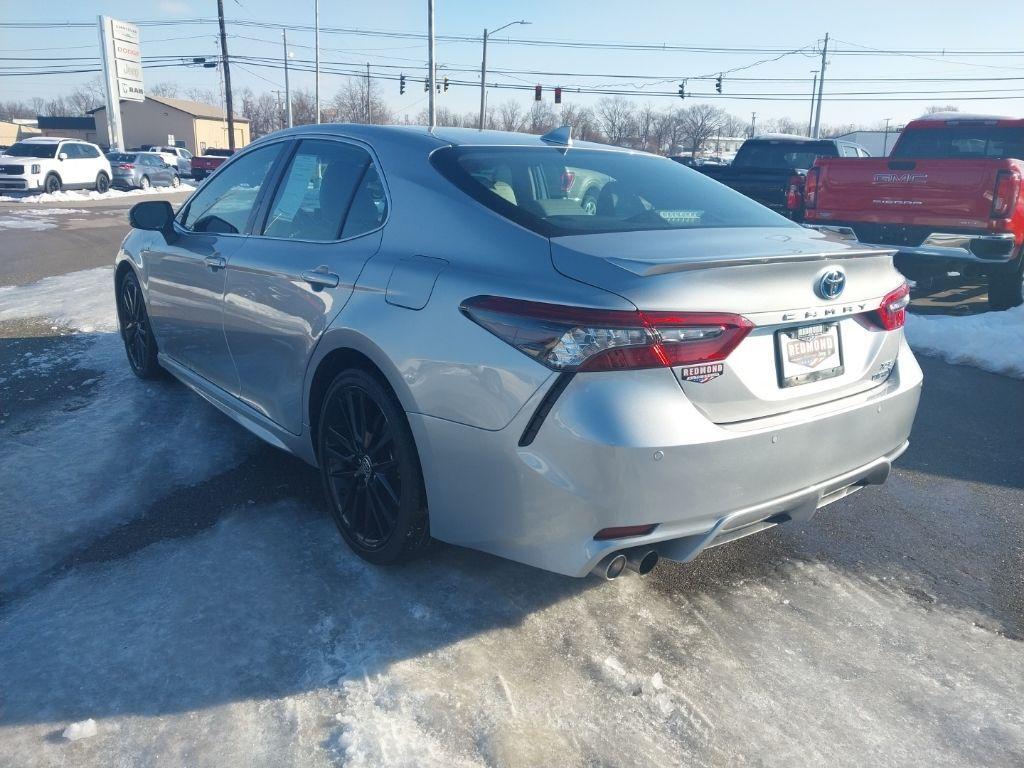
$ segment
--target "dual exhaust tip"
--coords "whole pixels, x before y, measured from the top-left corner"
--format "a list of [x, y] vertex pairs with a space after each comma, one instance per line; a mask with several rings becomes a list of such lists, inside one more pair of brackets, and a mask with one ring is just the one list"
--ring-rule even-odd
[[627, 568], [642, 576], [651, 572], [656, 566], [661, 558], [655, 549], [637, 548], [611, 554], [603, 559], [592, 569], [592, 573], [606, 580], [612, 580], [622, 575]]

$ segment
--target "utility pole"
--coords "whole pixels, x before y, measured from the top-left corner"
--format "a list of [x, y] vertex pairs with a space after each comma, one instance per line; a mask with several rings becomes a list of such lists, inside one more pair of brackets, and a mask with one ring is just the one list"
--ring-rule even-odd
[[887, 156], [887, 150], [889, 130], [889, 126], [892, 118], [885, 118], [885, 128], [882, 157]]
[[814, 123], [813, 138], [818, 138], [820, 133], [820, 123], [823, 91], [825, 79], [827, 60], [827, 54], [829, 37], [829, 33], [826, 33], [822, 50], [820, 74], [818, 79], [817, 100]]
[[287, 44], [287, 33], [286, 29], [282, 29], [284, 50], [283, 54], [284, 58], [284, 78], [285, 84], [286, 114], [286, 127], [290, 128], [293, 127], [293, 118], [291, 101], [290, 96], [289, 71], [289, 56]]
[[371, 92], [370, 65], [367, 61], [366, 68], [366, 123], [371, 125]]
[[316, 124], [321, 124], [320, 95], [320, 66], [319, 55], [320, 51], [319, 46], [319, 0], [314, 0], [315, 4], [315, 102]]
[[483, 32], [483, 48], [482, 53], [481, 76], [480, 111], [478, 130], [483, 130], [485, 122], [486, 102], [486, 83], [487, 61], [487, 48], [489, 36], [509, 27], [515, 25], [527, 25], [532, 23], [524, 20], [519, 20], [510, 22], [490, 32], [485, 28]]
[[752, 139], [755, 135], [756, 127], [756, 118], [757, 114], [756, 112], [752, 112], [750, 135]]
[[811, 71], [813, 75], [812, 86], [812, 90], [810, 106], [810, 112], [807, 131], [808, 138], [812, 136], [815, 101], [817, 86], [817, 82], [818, 70]]
[[222, 62], [225, 86], [228, 140], [229, 148], [233, 151], [236, 147], [235, 143], [233, 107], [229, 63], [223, 6], [223, 0], [217, 0]]
[[436, 124], [435, 97], [435, 48], [434, 25], [434, 0], [428, 0], [428, 120], [428, 125], [429, 129], [433, 129]]

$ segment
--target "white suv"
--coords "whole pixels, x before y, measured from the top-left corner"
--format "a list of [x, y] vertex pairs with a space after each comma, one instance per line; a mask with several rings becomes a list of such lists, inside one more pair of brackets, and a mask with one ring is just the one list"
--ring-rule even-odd
[[97, 145], [82, 141], [56, 137], [34, 137], [17, 142], [0, 155], [0, 190], [35, 191], [56, 192], [63, 189], [88, 188], [103, 193], [109, 189], [112, 175], [109, 163]]

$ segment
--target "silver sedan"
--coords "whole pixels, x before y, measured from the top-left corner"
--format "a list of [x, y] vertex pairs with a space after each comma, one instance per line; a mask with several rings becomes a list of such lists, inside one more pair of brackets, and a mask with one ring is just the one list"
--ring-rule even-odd
[[177, 168], [167, 163], [159, 154], [151, 152], [132, 152], [124, 153], [113, 152], [106, 154], [112, 169], [112, 186], [124, 189], [148, 189], [152, 186], [165, 186], [178, 187], [180, 183], [180, 176]]
[[566, 128], [543, 137], [456, 129], [320, 125], [274, 133], [233, 156], [175, 212], [166, 201], [142, 202], [131, 211], [133, 230], [117, 255], [115, 291], [129, 365], [143, 379], [168, 371], [256, 435], [320, 468], [328, 505], [344, 540], [363, 558], [382, 565], [408, 559], [437, 538], [572, 576], [650, 570], [661, 557], [688, 562], [703, 550], [782, 523], [808, 520], [823, 506], [887, 477], [892, 462], [906, 449], [921, 387], [921, 372], [902, 335], [908, 291], [888, 251], [827, 239], [666, 158], [572, 140]]

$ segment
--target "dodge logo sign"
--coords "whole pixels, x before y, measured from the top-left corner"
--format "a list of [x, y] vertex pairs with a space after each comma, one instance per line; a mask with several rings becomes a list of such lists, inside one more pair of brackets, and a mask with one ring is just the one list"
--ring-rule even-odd
[[825, 271], [819, 278], [816, 286], [818, 295], [822, 298], [828, 300], [838, 298], [844, 290], [846, 279], [845, 273], [841, 269], [835, 268]]

